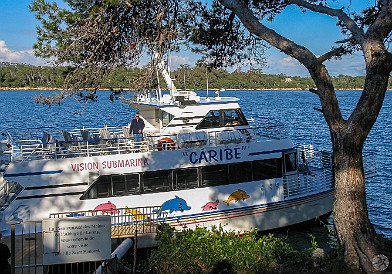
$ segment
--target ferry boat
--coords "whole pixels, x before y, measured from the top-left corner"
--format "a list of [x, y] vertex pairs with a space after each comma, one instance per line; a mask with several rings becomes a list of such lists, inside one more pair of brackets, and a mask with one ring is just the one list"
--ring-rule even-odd
[[[56, 129], [51, 128], [27, 129], [22, 132], [9, 130], [4, 133], [0, 145], [1, 174], [0, 179], [0, 229], [4, 231], [10, 228], [7, 222], [39, 221], [56, 213], [69, 217], [103, 214], [110, 214], [114, 217], [127, 216], [127, 222], [158, 220], [178, 229], [201, 227], [221, 226], [227, 230], [245, 231], [255, 228], [264, 231], [287, 227], [330, 215], [332, 210], [334, 184], [331, 154], [325, 151], [318, 152], [310, 145], [296, 147], [282, 126], [267, 119], [255, 121], [246, 118], [241, 109], [238, 97], [221, 97], [219, 91], [213, 96], [202, 96], [193, 91], [182, 91], [176, 89], [167, 72], [162, 71], [170, 90], [139, 93], [131, 102], [131, 106], [138, 110], [145, 126], [142, 140], [129, 134], [129, 125], [117, 126], [106, 126], [102, 128]], [[145, 208], [151, 208], [149, 215], [145, 212]]]

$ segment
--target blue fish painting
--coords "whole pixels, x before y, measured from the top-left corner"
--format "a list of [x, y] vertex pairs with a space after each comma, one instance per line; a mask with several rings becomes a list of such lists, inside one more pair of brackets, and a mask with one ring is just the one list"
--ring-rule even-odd
[[154, 212], [158, 212], [159, 214], [159, 215], [164, 211], [169, 211], [169, 213], [173, 213], [175, 211], [180, 211], [182, 212], [186, 210], [190, 210], [192, 208], [186, 204], [188, 203], [183, 199], [177, 196], [175, 196], [175, 198], [168, 200], [162, 204], [161, 209], [159, 210], [154, 210]]

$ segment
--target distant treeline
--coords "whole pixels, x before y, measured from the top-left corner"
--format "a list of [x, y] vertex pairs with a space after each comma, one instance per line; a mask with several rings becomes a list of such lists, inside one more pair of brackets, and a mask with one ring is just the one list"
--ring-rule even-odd
[[[171, 77], [175, 79], [175, 84], [178, 89], [206, 89], [208, 80], [208, 85], [210, 89], [305, 89], [315, 86], [313, 81], [310, 77], [288, 76], [281, 74], [276, 75], [268, 74], [263, 74], [261, 69], [252, 69], [245, 72], [238, 69], [232, 72], [221, 69], [208, 71], [203, 67], [195, 67], [191, 68], [183, 66], [171, 73]], [[74, 69], [71, 67], [60, 67], [34, 66], [22, 64], [2, 64], [0, 67], [0, 88], [62, 88], [66, 75]], [[132, 69], [117, 69], [111, 73], [103, 82], [100, 88], [105, 89], [132, 89], [132, 80], [142, 74], [142, 70], [137, 68]], [[362, 89], [364, 85], [365, 76], [350, 76], [340, 75], [332, 78], [336, 89]], [[391, 88], [391, 82], [388, 87]]]

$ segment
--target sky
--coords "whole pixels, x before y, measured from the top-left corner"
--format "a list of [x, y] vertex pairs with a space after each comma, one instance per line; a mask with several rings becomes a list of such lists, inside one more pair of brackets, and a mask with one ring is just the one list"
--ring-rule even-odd
[[[36, 40], [36, 27], [39, 23], [35, 18], [34, 13], [30, 12], [28, 7], [32, 0], [0, 0], [0, 62], [6, 62], [25, 63], [35, 65], [44, 65], [48, 62], [34, 56], [32, 47]], [[321, 55], [330, 50], [332, 46], [335, 46], [334, 42], [343, 38], [338, 27], [336, 27], [336, 19], [331, 17], [310, 12], [303, 13], [297, 8], [291, 7], [278, 16], [272, 23], [266, 23], [267, 26], [273, 28], [277, 32], [286, 36], [297, 43], [307, 47], [317, 56]], [[275, 49], [271, 48], [266, 51], [267, 65], [262, 68], [262, 72], [270, 74], [284, 74], [290, 76], [300, 76], [305, 77], [309, 76], [308, 72], [295, 60], [282, 53]], [[341, 60], [332, 60], [325, 63], [331, 75], [336, 76], [340, 74], [347, 75], [356, 76], [365, 74], [365, 67], [362, 55], [358, 53], [349, 57], [345, 57]], [[193, 66], [199, 57], [189, 52], [181, 52], [179, 53], [173, 53], [171, 57], [171, 66], [173, 70], [181, 64], [186, 64]], [[372, 4], [374, 1], [366, 0], [355, 1], [350, 8], [355, 9], [360, 8], [355, 5], [363, 5]], [[344, 6], [348, 1], [338, 0], [335, 4], [337, 8]], [[246, 71], [249, 68], [241, 68]]]

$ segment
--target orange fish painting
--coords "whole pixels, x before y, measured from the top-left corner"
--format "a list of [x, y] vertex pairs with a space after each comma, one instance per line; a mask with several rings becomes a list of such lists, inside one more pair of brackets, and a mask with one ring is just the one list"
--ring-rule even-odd
[[244, 200], [250, 198], [250, 196], [244, 190], [238, 189], [238, 190], [234, 192], [231, 194], [230, 195], [227, 200], [224, 200], [224, 201], [228, 206], [230, 202], [234, 200], [234, 202], [238, 202], [240, 200]]
[[133, 209], [126, 207], [125, 214], [131, 214], [135, 220], [144, 220], [146, 218], [143, 213], [138, 210], [134, 209]]

